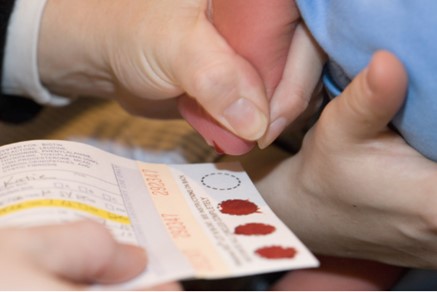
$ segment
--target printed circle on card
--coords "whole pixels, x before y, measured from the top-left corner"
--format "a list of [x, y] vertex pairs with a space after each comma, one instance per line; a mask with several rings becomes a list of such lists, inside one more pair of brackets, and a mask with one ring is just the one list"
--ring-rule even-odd
[[201, 179], [201, 183], [206, 187], [215, 190], [225, 191], [229, 191], [238, 188], [241, 184], [241, 179], [236, 176], [230, 173], [226, 172], [214, 172], [204, 175]]

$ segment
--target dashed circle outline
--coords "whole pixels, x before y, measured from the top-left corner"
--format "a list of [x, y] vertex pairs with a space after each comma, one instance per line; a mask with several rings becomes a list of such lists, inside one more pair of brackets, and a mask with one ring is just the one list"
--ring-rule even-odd
[[[204, 175], [201, 179], [201, 183], [208, 188], [215, 190], [226, 191], [232, 190], [238, 188], [241, 184], [242, 183], [240, 179], [236, 176], [232, 174], [225, 172], [215, 172], [208, 174]], [[229, 176], [236, 179], [238, 184], [232, 187], [224, 188], [219, 188], [208, 185], [205, 181], [206, 178], [214, 175], [224, 175]]]

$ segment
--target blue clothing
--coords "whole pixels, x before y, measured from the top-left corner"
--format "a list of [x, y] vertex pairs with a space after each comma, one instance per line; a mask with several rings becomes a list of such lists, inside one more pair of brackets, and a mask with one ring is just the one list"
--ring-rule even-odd
[[[437, 161], [437, 97], [434, 97], [437, 93], [437, 0], [399, 0], [395, 1], [367, 0], [296, 0], [301, 13], [309, 29], [317, 41], [326, 52], [331, 60], [327, 71], [331, 73], [331, 77], [341, 89], [368, 64], [374, 52], [381, 49], [387, 50], [395, 54], [403, 63], [407, 70], [409, 80], [409, 84], [406, 101], [403, 107], [393, 120], [393, 124], [409, 144], [427, 157]], [[331, 89], [335, 89], [331, 82]]]

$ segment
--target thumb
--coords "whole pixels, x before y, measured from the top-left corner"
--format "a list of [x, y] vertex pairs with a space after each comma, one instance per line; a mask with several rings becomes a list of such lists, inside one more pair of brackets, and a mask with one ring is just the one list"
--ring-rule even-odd
[[202, 136], [209, 145], [214, 147], [218, 154], [237, 155], [242, 155], [250, 151], [255, 146], [255, 142], [253, 142], [242, 139], [231, 132], [225, 129], [219, 124], [193, 99], [183, 94], [178, 101], [178, 107], [181, 114], [187, 122], [189, 122]]
[[138, 247], [127, 245], [117, 243], [106, 228], [102, 225], [92, 221], [86, 221], [84, 222], [76, 222], [63, 225], [34, 227], [27, 230], [26, 235], [29, 237], [27, 249], [36, 264], [49, 271], [71, 281], [82, 283], [91, 283], [95, 282], [104, 283], [112, 283], [119, 282], [130, 279], [144, 270], [146, 262], [145, 251]]
[[[268, 121], [268, 102], [263, 83], [256, 70], [250, 63], [233, 51], [208, 20], [205, 15], [201, 15], [192, 33], [185, 38], [178, 56], [177, 65], [173, 67], [175, 80], [179, 80], [184, 91], [191, 96], [219, 123], [234, 134], [246, 140], [254, 141], [260, 138], [266, 130]], [[197, 129], [196, 120], [191, 124]]]
[[308, 31], [304, 24], [298, 24], [294, 33], [291, 45], [289, 50], [282, 77], [275, 90], [270, 103], [270, 116], [271, 122], [264, 137], [258, 141], [259, 148], [264, 148], [273, 142], [283, 131], [288, 125], [295, 121], [298, 117], [307, 108], [314, 93], [318, 93], [317, 89], [325, 60], [325, 56]]
[[337, 131], [337, 137], [345, 137], [349, 139], [356, 139], [360, 140], [374, 137], [382, 132], [386, 130], [387, 125], [401, 107], [405, 97], [407, 85], [407, 74], [401, 62], [392, 54], [386, 51], [380, 51], [375, 53], [368, 67], [361, 72], [352, 82], [339, 97], [335, 98], [327, 107], [321, 117], [321, 119], [331, 119], [335, 121], [326, 121], [325, 124], [332, 128], [333, 131]]

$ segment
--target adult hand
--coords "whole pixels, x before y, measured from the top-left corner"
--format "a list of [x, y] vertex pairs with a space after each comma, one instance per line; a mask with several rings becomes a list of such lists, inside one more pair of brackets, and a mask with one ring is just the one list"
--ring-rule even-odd
[[437, 222], [434, 202], [437, 198], [437, 165], [421, 155], [404, 142], [402, 138], [387, 126], [403, 103], [407, 82], [406, 74], [400, 62], [392, 55], [386, 52], [378, 52], [367, 69], [362, 72], [343, 93], [328, 104], [317, 123], [306, 136], [301, 150], [297, 155], [286, 160], [261, 180], [257, 186], [275, 210], [289, 226], [314, 252], [345, 257], [365, 258], [398, 265], [427, 268], [437, 268]]
[[133, 1], [84, 0], [80, 1], [56, 0], [48, 0], [42, 20], [39, 39], [38, 56], [39, 70], [42, 81], [53, 93], [98, 96], [116, 96], [120, 103], [131, 113], [152, 117], [172, 116], [171, 109], [175, 109], [175, 97], [185, 94], [191, 96], [217, 121], [235, 135], [247, 140], [257, 140], [265, 133], [268, 121], [268, 104], [263, 84], [255, 68], [231, 48], [210, 22], [208, 18], [208, 0], [172, 1], [171, 0]]
[[145, 268], [146, 260], [144, 251], [138, 247], [116, 243], [108, 231], [101, 225], [90, 221], [88, 222], [76, 222], [63, 225], [36, 227], [23, 229], [9, 228], [0, 230], [0, 273], [1, 277], [0, 288], [4, 290], [73, 290], [86, 289], [90, 283], [114, 283], [127, 280], [137, 275]]

